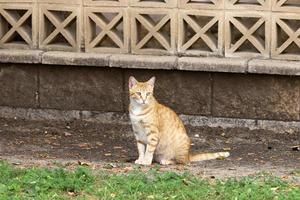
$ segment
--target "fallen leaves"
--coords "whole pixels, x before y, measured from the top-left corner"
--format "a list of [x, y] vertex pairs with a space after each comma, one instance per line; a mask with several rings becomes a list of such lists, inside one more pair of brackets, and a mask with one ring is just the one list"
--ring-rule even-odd
[[90, 166], [93, 165], [89, 162], [82, 161], [78, 160], [78, 165], [85, 166]]
[[88, 143], [80, 143], [76, 145], [82, 149], [91, 149], [90, 144]]

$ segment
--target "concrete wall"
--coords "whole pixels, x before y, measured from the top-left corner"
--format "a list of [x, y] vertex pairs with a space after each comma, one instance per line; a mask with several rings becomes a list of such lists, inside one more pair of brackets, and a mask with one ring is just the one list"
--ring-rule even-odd
[[300, 121], [300, 76], [291, 76], [225, 73], [192, 71], [134, 69], [99, 67], [29, 64], [1, 64], [0, 66], [0, 106], [5, 106], [21, 108], [34, 108], [66, 110], [85, 110], [109, 112], [127, 112], [128, 100], [127, 82], [130, 75], [134, 75], [139, 80], [146, 80], [152, 76], [156, 76], [157, 80], [155, 93], [158, 100], [174, 109], [178, 113], [192, 115], [198, 115], [218, 117], [278, 120], [287, 121]]

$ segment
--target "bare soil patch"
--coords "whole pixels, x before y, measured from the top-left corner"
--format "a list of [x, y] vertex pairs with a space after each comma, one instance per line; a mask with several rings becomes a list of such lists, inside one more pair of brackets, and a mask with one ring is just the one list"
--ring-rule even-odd
[[[74, 165], [81, 164], [86, 162], [95, 167], [118, 172], [125, 172], [136, 167], [133, 163], [137, 156], [137, 152], [133, 135], [129, 125], [113, 124], [105, 124], [97, 122], [77, 121], [68, 122], [58, 121], [36, 121], [13, 119], [0, 119], [0, 158], [16, 164], [22, 166], [40, 165], [55, 166], [57, 162]], [[277, 133], [273, 131], [259, 130], [251, 130], [244, 128], [231, 128], [187, 127], [190, 136], [192, 140], [192, 152], [204, 152], [227, 151], [231, 151], [231, 156], [224, 160], [215, 160], [196, 163], [186, 166], [179, 165], [169, 166], [160, 166], [160, 170], [165, 171], [186, 171], [206, 177], [215, 178], [239, 177], [264, 172], [270, 173], [293, 181], [300, 184], [300, 179], [299, 175], [300, 167], [300, 152], [291, 148], [292, 146], [300, 144], [300, 132], [289, 131], [285, 133]], [[143, 167], [146, 171], [150, 167]]]

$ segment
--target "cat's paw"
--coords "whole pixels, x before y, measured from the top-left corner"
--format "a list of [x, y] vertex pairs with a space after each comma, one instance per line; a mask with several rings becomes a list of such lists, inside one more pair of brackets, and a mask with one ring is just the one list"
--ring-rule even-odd
[[137, 159], [136, 161], [135, 159], [135, 164], [139, 164], [140, 166], [143, 162], [143, 160], [141, 159]]
[[146, 165], [145, 166], [153, 164], [152, 163], [152, 161], [144, 161], [140, 164], [142, 165]]
[[175, 164], [175, 162], [171, 160], [161, 160], [160, 163], [162, 165], [170, 165]]
[[230, 153], [228, 152], [219, 152], [219, 156], [225, 158], [229, 157], [230, 155]]
[[151, 165], [152, 163], [152, 161], [150, 160], [141, 160], [139, 159], [135, 161], [135, 164], [144, 165]]

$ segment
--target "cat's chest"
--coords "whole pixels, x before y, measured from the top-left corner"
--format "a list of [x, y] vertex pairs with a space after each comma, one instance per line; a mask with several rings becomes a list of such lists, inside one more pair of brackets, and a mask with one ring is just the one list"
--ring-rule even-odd
[[137, 139], [143, 141], [147, 141], [147, 128], [146, 130], [144, 123], [143, 125], [142, 120], [133, 118], [131, 116], [131, 121], [134, 132], [135, 135]]

